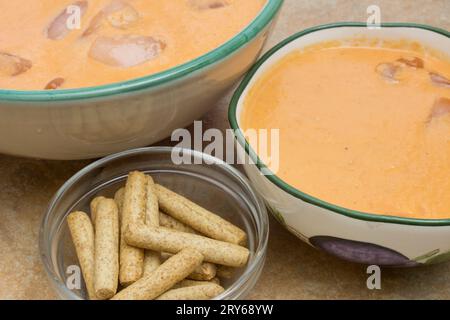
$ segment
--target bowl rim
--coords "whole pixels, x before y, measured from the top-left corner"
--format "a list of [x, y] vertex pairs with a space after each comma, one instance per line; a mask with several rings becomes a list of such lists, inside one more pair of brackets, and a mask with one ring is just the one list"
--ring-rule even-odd
[[157, 73], [146, 76], [115, 83], [97, 86], [69, 89], [55, 90], [51, 91], [47, 90], [20, 90], [0, 89], [0, 102], [9, 101], [23, 102], [58, 101], [67, 101], [101, 97], [117, 94], [129, 93], [146, 88], [152, 88], [183, 77], [215, 63], [229, 56], [253, 40], [274, 18], [283, 4], [284, 0], [268, 0], [256, 17], [242, 30], [232, 38], [220, 46], [199, 57], [177, 66]]
[[[245, 138], [238, 124], [237, 115], [237, 107], [240, 99], [253, 77], [262, 65], [273, 56], [272, 55], [290, 43], [295, 41], [303, 36], [319, 31], [336, 28], [347, 27], [366, 28], [368, 23], [358, 22], [338, 22], [316, 26], [309, 28], [294, 34], [282, 41], [262, 56], [246, 75], [234, 93], [229, 106], [228, 118], [231, 128], [234, 130], [236, 139], [259, 170], [270, 171], [250, 146], [248, 142]], [[303, 192], [285, 182], [275, 174], [267, 175], [266, 173], [265, 177], [276, 186], [294, 197], [310, 204], [350, 218], [366, 221], [406, 225], [417, 226], [450, 226], [450, 219], [428, 219], [408, 218], [396, 216], [381, 215], [354, 210], [343, 207], [327, 202]], [[381, 28], [412, 28], [421, 29], [443, 35], [450, 39], [450, 32], [439, 28], [428, 25], [412, 23], [382, 23]]]
[[246, 265], [245, 269], [236, 281], [218, 296], [213, 299], [217, 300], [231, 298], [246, 290], [246, 286], [250, 281], [255, 273], [259, 276], [258, 269], [263, 267], [267, 253], [269, 233], [270, 233], [269, 220], [267, 209], [263, 201], [244, 174], [231, 165], [220, 159], [211, 155], [196, 150], [177, 147], [163, 146], [155, 146], [132, 149], [113, 154], [100, 159], [93, 162], [78, 171], [65, 182], [56, 192], [50, 201], [41, 219], [38, 244], [41, 260], [48, 278], [53, 286], [56, 290], [57, 295], [62, 298], [69, 298], [73, 300], [81, 300], [83, 299], [67, 287], [66, 284], [59, 279], [53, 267], [52, 251], [48, 244], [49, 222], [50, 213], [61, 198], [66, 193], [68, 188], [90, 171], [103, 165], [113, 160], [128, 156], [154, 152], [158, 153], [173, 152], [174, 149], [178, 152], [186, 152], [193, 156], [201, 157], [205, 161], [202, 165], [213, 165], [223, 167], [227, 174], [231, 175], [241, 183], [250, 193], [254, 201], [255, 208], [257, 215], [252, 214], [255, 221], [260, 224], [260, 232], [256, 235], [257, 239], [254, 252], [252, 252], [253, 259]]

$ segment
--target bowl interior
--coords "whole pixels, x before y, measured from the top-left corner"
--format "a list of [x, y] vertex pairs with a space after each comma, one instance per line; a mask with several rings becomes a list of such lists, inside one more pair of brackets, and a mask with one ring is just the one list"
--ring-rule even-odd
[[336, 40], [340, 41], [344, 44], [353, 40], [367, 40], [370, 44], [372, 39], [381, 40], [407, 40], [413, 42], [417, 42], [426, 47], [437, 50], [449, 56], [450, 58], [450, 44], [449, 33], [443, 34], [444, 30], [425, 26], [419, 26], [404, 24], [388, 24], [380, 29], [370, 29], [360, 24], [344, 24], [328, 25], [322, 26], [306, 30], [287, 39], [266, 54], [250, 72], [248, 78], [244, 81], [245, 87], [240, 94], [235, 113], [238, 125], [240, 126], [240, 117], [242, 112], [243, 102], [248, 92], [259, 78], [264, 73], [281, 59], [290, 53], [297, 50], [301, 50], [306, 47], [323, 42]]
[[28, 91], [18, 90], [10, 90], [0, 89], [0, 101], [67, 101], [88, 98], [96, 98], [113, 94], [122, 93], [127, 93], [145, 88], [158, 86], [178, 79], [189, 74], [205, 68], [229, 56], [250, 42], [257, 36], [273, 21], [280, 9], [284, 0], [268, 0], [259, 14], [240, 32], [221, 46], [199, 57], [164, 71], [146, 76], [116, 83], [91, 87], [71, 89], [65, 89], [49, 91], [50, 90], [32, 90]]
[[128, 172], [135, 170], [139, 170], [149, 174], [159, 183], [183, 195], [244, 229], [248, 234], [248, 246], [252, 254], [249, 263], [246, 268], [238, 269], [233, 278], [223, 282], [224, 288], [229, 288], [222, 296], [226, 297], [236, 294], [240, 285], [245, 284], [246, 278], [250, 276], [255, 265], [259, 263], [267, 241], [267, 213], [261, 204], [240, 174], [227, 165], [215, 162], [211, 165], [174, 165], [171, 159], [169, 148], [149, 148], [146, 153], [139, 152], [135, 153], [127, 152], [125, 156], [113, 157], [108, 160], [94, 164], [85, 169], [63, 186], [52, 203], [44, 220], [41, 232], [41, 249], [47, 270], [59, 294], [64, 298], [86, 298], [86, 292], [84, 287], [70, 291], [64, 285], [71, 275], [69, 271], [71, 266], [78, 265], [77, 259], [65, 218], [71, 212], [77, 210], [89, 212], [89, 202], [98, 195], [113, 197], [115, 192], [124, 185]]

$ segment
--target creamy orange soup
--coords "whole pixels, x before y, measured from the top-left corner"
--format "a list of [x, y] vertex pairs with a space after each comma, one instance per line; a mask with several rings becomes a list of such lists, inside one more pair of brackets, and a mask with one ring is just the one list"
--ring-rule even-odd
[[339, 206], [371, 213], [429, 219], [450, 218], [450, 60], [442, 54], [423, 48], [417, 44], [405, 41], [395, 44], [385, 44], [377, 47], [367, 46], [352, 46], [328, 43], [291, 53], [269, 69], [258, 79], [245, 98], [241, 119], [242, 129], [280, 129], [280, 169], [277, 175], [287, 183], [306, 193]]
[[168, 69], [196, 58], [220, 46], [239, 32], [256, 17], [267, 0], [122, 0], [66, 0], [62, 1], [48, 0], [0, 0], [0, 89], [43, 89], [74, 88], [106, 84], [144, 76]]

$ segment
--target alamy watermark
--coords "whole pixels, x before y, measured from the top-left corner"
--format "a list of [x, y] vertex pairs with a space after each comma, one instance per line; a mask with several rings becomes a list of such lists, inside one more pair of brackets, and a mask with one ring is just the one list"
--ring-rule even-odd
[[[82, 282], [81, 271], [80, 267], [77, 265], [71, 265], [67, 267], [66, 272], [67, 276], [66, 281], [66, 285], [69, 290], [81, 290], [82, 286]], [[381, 268], [377, 265], [371, 265], [367, 267], [366, 272], [369, 276], [366, 281], [366, 285], [369, 290], [381, 290]]]
[[66, 26], [68, 30], [82, 29], [81, 28], [81, 24], [82, 10], [80, 6], [76, 5], [69, 5], [66, 9], [66, 15], [68, 16], [66, 22]]
[[[228, 129], [223, 132], [218, 129], [211, 129], [203, 130], [203, 124], [200, 120], [194, 122], [193, 132], [186, 129], [178, 129], [173, 132], [171, 136], [171, 140], [178, 143], [175, 147], [172, 153], [172, 160], [174, 164], [210, 164], [214, 163], [214, 159], [191, 157], [190, 153], [184, 152], [184, 149], [192, 149], [218, 158], [229, 164], [258, 164], [262, 165], [260, 167], [262, 174], [267, 175], [277, 174], [280, 166], [280, 129], [248, 129], [244, 131], [238, 130]], [[250, 157], [244, 150], [246, 146], [250, 154]], [[259, 164], [257, 159], [257, 156], [260, 160]], [[239, 145], [235, 142], [239, 140]]]
[[79, 266], [77, 265], [71, 265], [67, 267], [66, 272], [67, 276], [66, 281], [66, 287], [70, 290], [80, 290], [81, 288], [81, 283], [82, 279], [81, 274], [81, 270]]
[[371, 290], [381, 290], [381, 268], [377, 265], [371, 265], [367, 267], [366, 273], [370, 275], [367, 279], [366, 284], [368, 289]]
[[369, 6], [368, 6], [366, 11], [369, 16], [368, 15], [367, 22], [367, 28], [372, 30], [381, 29], [381, 8], [377, 5], [371, 5]]

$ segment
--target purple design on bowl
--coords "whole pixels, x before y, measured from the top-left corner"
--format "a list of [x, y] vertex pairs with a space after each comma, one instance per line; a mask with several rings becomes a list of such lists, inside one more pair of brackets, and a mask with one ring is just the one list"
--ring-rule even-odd
[[397, 251], [374, 244], [350, 240], [327, 236], [315, 236], [309, 239], [310, 242], [313, 246], [342, 259], [353, 262], [370, 265], [388, 266], [395, 267], [409, 267], [422, 265], [416, 261], [412, 261]]

